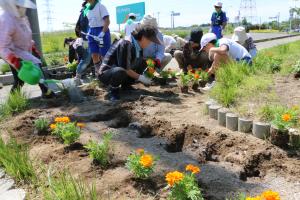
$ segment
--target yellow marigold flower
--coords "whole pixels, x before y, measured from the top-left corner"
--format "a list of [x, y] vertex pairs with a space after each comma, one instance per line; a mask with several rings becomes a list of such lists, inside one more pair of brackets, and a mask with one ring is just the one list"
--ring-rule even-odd
[[171, 172], [166, 175], [166, 180], [168, 183], [168, 185], [172, 187], [175, 184], [180, 182], [184, 177], [183, 173], [176, 171], [172, 172]]
[[71, 121], [69, 117], [63, 117], [63, 122], [65, 123], [69, 123]]
[[77, 123], [76, 125], [78, 126], [76, 127], [83, 128], [85, 127], [85, 124], [83, 123]]
[[69, 123], [71, 121], [69, 117], [57, 117], [56, 119], [55, 117], [55, 122], [58, 123]]
[[286, 122], [290, 121], [292, 117], [290, 114], [285, 114], [283, 115], [282, 116], [282, 120]]
[[142, 155], [143, 154], [145, 153], [144, 149], [140, 148], [136, 150], [137, 153]]
[[200, 172], [200, 168], [196, 166], [190, 164], [186, 166], [186, 171], [189, 171], [193, 173], [191, 174], [198, 174]]
[[270, 190], [268, 191], [263, 192], [261, 196], [263, 200], [279, 200], [281, 199], [279, 194], [280, 193], [276, 192]]
[[56, 128], [57, 127], [56, 124], [51, 124], [50, 126], [50, 130], [51, 128], [52, 130]]
[[247, 197], [246, 200], [264, 200], [259, 196], [255, 197]]
[[147, 154], [143, 155], [142, 155], [139, 162], [142, 166], [146, 168], [150, 168], [153, 164], [153, 157], [151, 155]]

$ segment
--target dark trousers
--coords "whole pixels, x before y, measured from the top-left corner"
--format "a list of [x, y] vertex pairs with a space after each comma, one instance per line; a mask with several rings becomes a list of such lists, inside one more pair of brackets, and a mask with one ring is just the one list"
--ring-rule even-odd
[[[24, 83], [23, 81], [19, 79], [18, 74], [18, 73], [15, 68], [14, 69], [11, 65], [10, 67], [14, 78], [14, 82], [13, 85], [11, 89], [11, 92], [13, 92], [17, 89], [19, 89], [23, 87]], [[48, 89], [44, 84], [39, 84], [40, 90], [41, 88], [42, 93], [46, 93]], [[39, 67], [42, 69], [40, 65]], [[43, 73], [43, 70], [42, 71]]]

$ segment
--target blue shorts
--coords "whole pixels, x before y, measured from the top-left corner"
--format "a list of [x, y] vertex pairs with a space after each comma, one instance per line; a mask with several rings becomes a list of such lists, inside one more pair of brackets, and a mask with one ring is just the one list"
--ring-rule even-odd
[[220, 26], [212, 26], [212, 33], [214, 33], [217, 37], [217, 39], [221, 39], [223, 37], [222, 32], [222, 27]]
[[[99, 54], [104, 57], [108, 51], [111, 45], [111, 40], [110, 31], [108, 30], [103, 38], [104, 42], [104, 47], [100, 48], [99, 43], [92, 38], [93, 37], [88, 37], [88, 41], [90, 52], [93, 54]], [[94, 28], [89, 28], [89, 29], [88, 33], [92, 35], [99, 36], [99, 35], [102, 31], [103, 27], [96, 27]]]

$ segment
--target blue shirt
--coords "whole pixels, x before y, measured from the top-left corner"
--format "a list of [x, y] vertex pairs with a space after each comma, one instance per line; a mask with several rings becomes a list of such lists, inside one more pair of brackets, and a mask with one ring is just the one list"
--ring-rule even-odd
[[224, 22], [228, 22], [227, 21], [226, 13], [222, 11], [219, 13], [215, 12], [212, 14], [211, 21], [212, 26], [221, 26]]
[[[165, 49], [164, 45], [159, 45], [152, 42], [151, 42], [149, 46], [143, 50], [143, 57], [146, 58], [158, 59], [158, 60], [162, 61], [165, 56], [164, 54], [165, 50]], [[163, 34], [159, 31], [157, 34], [157, 37], [161, 40], [159, 41], [163, 41]]]

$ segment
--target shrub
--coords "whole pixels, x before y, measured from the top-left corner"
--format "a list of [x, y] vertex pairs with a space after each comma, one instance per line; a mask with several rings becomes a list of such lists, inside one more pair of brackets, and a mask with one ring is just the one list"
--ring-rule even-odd
[[186, 168], [186, 173], [178, 172], [179, 171], [169, 172], [166, 176], [166, 180], [168, 184], [168, 185], [171, 189], [169, 196], [169, 199], [176, 200], [202, 200], [204, 199], [201, 192], [196, 179], [196, 174], [200, 173], [200, 169], [196, 166], [191, 165], [187, 165]]
[[49, 125], [49, 120], [44, 118], [40, 118], [40, 119], [35, 120], [34, 125], [36, 130], [41, 131], [46, 131], [48, 129]]
[[34, 183], [36, 180], [36, 175], [31, 161], [29, 157], [29, 154], [28, 149], [26, 146], [17, 144], [17, 143], [14, 139], [10, 139], [6, 145], [0, 136], [0, 164], [5, 170], [7, 174], [19, 181], [22, 181]]
[[145, 179], [149, 178], [149, 176], [153, 173], [155, 165], [155, 159], [152, 155], [148, 154], [147, 155], [143, 149], [138, 149], [137, 151], [132, 154], [127, 158], [126, 167], [133, 173], [136, 178]]
[[55, 119], [56, 124], [51, 124], [50, 127], [52, 130], [52, 134], [57, 136], [63, 140], [64, 144], [65, 144], [69, 145], [73, 143], [80, 137], [81, 130], [74, 121], [72, 123], [68, 117], [59, 117]]
[[90, 141], [85, 147], [88, 151], [90, 155], [91, 158], [93, 159], [102, 166], [106, 167], [109, 162], [109, 151], [111, 147], [110, 145], [113, 135], [111, 132], [107, 132], [109, 133], [104, 134], [103, 141], [102, 143], [98, 143], [94, 141]]

